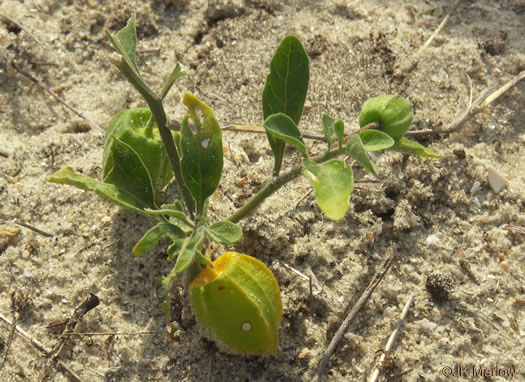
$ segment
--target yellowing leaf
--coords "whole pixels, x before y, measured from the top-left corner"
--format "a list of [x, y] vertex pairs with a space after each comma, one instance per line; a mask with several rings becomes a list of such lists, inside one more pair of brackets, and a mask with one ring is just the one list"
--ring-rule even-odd
[[282, 308], [279, 287], [275, 278], [270, 270], [260, 261], [250, 256], [233, 252], [227, 252], [221, 256], [199, 274], [190, 285], [190, 296], [192, 309], [199, 324], [204, 327], [211, 329], [222, 342], [237, 351], [258, 355], [267, 354], [276, 354], [279, 336], [278, 332], [282, 314]]
[[343, 160], [334, 160], [321, 164], [308, 159], [303, 161], [303, 166], [305, 170], [304, 174], [310, 182], [314, 190], [317, 202], [319, 206], [329, 219], [335, 220], [339, 220], [343, 218], [350, 206], [349, 200], [353, 187], [353, 173], [351, 167], [347, 167]]

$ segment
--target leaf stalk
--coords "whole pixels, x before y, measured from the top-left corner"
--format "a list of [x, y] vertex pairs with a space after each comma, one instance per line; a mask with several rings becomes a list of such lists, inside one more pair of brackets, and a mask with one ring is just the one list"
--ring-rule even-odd
[[[264, 200], [275, 192], [285, 184], [293, 180], [302, 174], [303, 169], [302, 165], [298, 165], [287, 172], [275, 178], [267, 184], [248, 201], [243, 207], [239, 208], [236, 212], [226, 219], [227, 220], [235, 223], [245, 217], [256, 209]], [[317, 163], [322, 163], [334, 158], [345, 152], [345, 148], [340, 148], [315, 157], [311, 159]]]

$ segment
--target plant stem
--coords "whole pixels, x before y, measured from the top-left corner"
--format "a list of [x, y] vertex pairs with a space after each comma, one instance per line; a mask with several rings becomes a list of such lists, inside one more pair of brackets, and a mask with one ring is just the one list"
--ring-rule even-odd
[[118, 66], [121, 72], [142, 96], [146, 101], [156, 121], [159, 131], [161, 137], [167, 153], [174, 173], [175, 178], [191, 217], [193, 219], [194, 215], [195, 205], [194, 200], [184, 182], [182, 176], [180, 164], [180, 158], [170, 131], [166, 126], [167, 120], [163, 106], [162, 99], [154, 93], [128, 64], [124, 59], [121, 59]]
[[[256, 194], [242, 207], [238, 209], [235, 213], [226, 219], [227, 220], [236, 223], [254, 210], [268, 197], [284, 185], [301, 175], [303, 170], [302, 165], [299, 165], [287, 172], [275, 178], [269, 183], [267, 184]], [[317, 163], [323, 163], [345, 152], [345, 148], [340, 148], [316, 157], [311, 159]]]

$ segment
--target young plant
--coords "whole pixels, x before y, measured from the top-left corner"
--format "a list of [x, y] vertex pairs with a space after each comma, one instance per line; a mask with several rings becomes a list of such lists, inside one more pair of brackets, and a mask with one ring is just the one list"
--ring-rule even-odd
[[[231, 350], [248, 354], [276, 354], [281, 313], [281, 301], [279, 287], [272, 273], [262, 262], [248, 255], [227, 252], [212, 262], [209, 249], [211, 241], [229, 246], [242, 239], [242, 230], [236, 223], [260, 205], [264, 199], [295, 178], [304, 174], [313, 188], [318, 206], [330, 220], [341, 220], [347, 212], [353, 187], [353, 170], [340, 156], [351, 156], [375, 177], [378, 173], [377, 167], [367, 154], [372, 151], [391, 150], [427, 157], [439, 157], [435, 153], [403, 137], [412, 122], [412, 105], [399, 96], [387, 95], [372, 98], [364, 103], [359, 119], [361, 131], [345, 136], [343, 121], [322, 114], [321, 124], [328, 146], [327, 152], [317, 157], [310, 157], [299, 127], [309, 83], [309, 59], [300, 41], [294, 36], [285, 36], [272, 59], [262, 97], [264, 119], [263, 123], [275, 161], [272, 180], [232, 215], [223, 220], [209, 223], [207, 213], [209, 198], [219, 186], [223, 165], [223, 152], [221, 129], [210, 107], [191, 94], [185, 93], [182, 100], [188, 111], [181, 121], [180, 132], [168, 130], [163, 100], [177, 79], [185, 75], [177, 64], [158, 95], [145, 82], [136, 63], [136, 31], [134, 14], [125, 27], [115, 35], [106, 32], [118, 54], [112, 55], [112, 61], [145, 100], [149, 107], [121, 111], [109, 122], [104, 145], [102, 182], [80, 174], [69, 167], [59, 170], [48, 181], [71, 185], [94, 192], [113, 203], [146, 216], [156, 223], [133, 248], [133, 254], [139, 256], [153, 249], [162, 237], [172, 240], [167, 250], [168, 261], [176, 260], [172, 270], [163, 280], [166, 291], [165, 311], [169, 322], [171, 291], [176, 279], [181, 278], [189, 293], [192, 308], [198, 323], [211, 331], [217, 340]], [[302, 164], [281, 174], [285, 145], [293, 146], [303, 157]], [[164, 203], [163, 191], [174, 177], [182, 199]]]

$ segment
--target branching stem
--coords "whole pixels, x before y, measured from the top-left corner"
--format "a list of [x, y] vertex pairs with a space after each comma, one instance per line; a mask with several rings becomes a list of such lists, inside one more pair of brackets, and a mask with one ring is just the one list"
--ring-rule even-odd
[[[226, 220], [236, 223], [237, 222], [249, 214], [259, 206], [265, 199], [278, 190], [282, 186], [296, 178], [302, 173], [303, 167], [299, 165], [288, 172], [275, 178], [269, 183], [267, 184], [248, 201], [244, 206], [240, 208]], [[311, 159], [317, 163], [322, 163], [334, 158], [344, 153], [346, 148], [342, 147], [329, 152]], [[379, 124], [373, 122], [344, 138], [344, 143], [346, 143], [351, 136], [368, 129], [376, 128]], [[334, 147], [338, 147], [335, 144]]]

